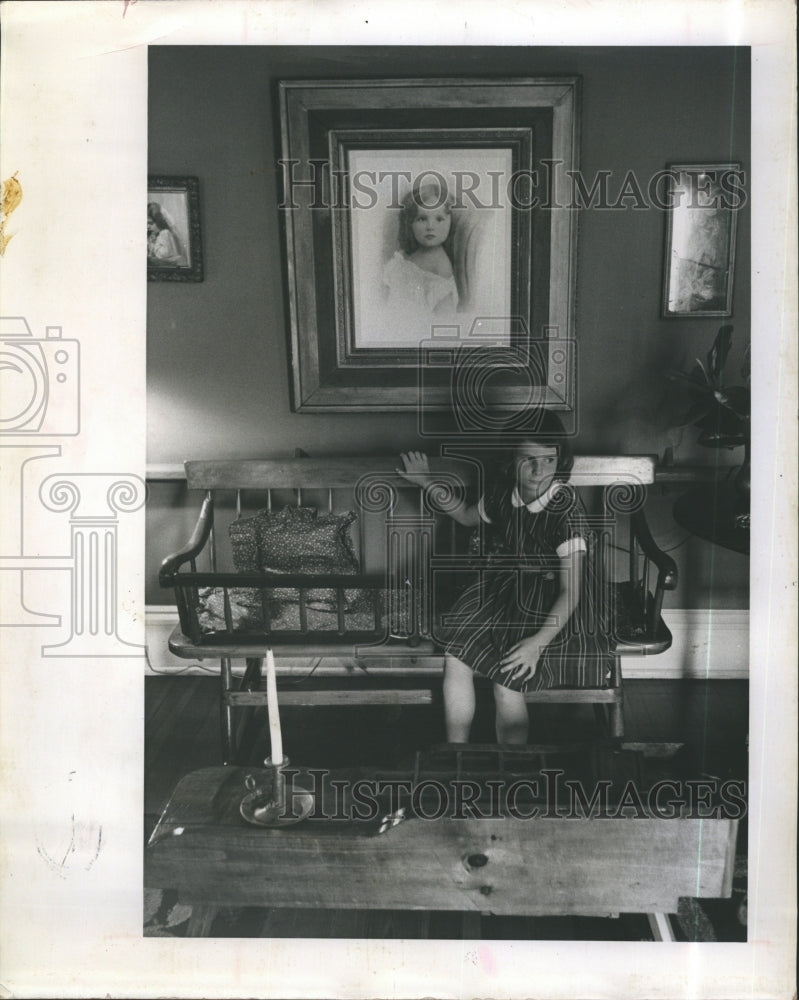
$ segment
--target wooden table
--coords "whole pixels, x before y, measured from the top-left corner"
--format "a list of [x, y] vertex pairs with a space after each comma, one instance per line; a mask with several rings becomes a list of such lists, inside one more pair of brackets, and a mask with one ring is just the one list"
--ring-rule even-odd
[[[299, 824], [279, 829], [258, 828], [243, 821], [239, 811], [247, 774], [263, 777], [257, 768], [211, 767], [188, 774], [176, 786], [145, 851], [145, 883], [148, 887], [177, 889], [181, 901], [194, 907], [189, 934], [206, 935], [218, 906], [303, 907], [346, 909], [445, 910], [510, 916], [647, 914], [656, 939], [671, 939], [667, 914], [676, 912], [679, 897], [723, 897], [731, 895], [737, 820], [726, 818], [567, 818], [561, 795], [558, 816], [546, 817], [546, 795], [537, 799], [522, 785], [515, 819], [504, 805], [500, 816], [480, 798], [482, 817], [457, 808], [451, 795], [442, 818], [426, 819], [416, 815], [378, 834], [382, 812], [373, 820], [323, 818], [322, 813], [348, 815], [353, 784], [369, 775], [368, 769], [301, 777], [315, 792], [316, 812]], [[432, 787], [415, 802], [419, 811], [434, 816], [439, 795]], [[640, 750], [614, 753], [622, 763], [640, 765]], [[413, 772], [391, 772], [391, 780], [414, 779]], [[539, 817], [525, 818], [537, 802]], [[341, 781], [336, 799], [331, 780]]]
[[750, 544], [749, 511], [742, 508], [742, 497], [730, 483], [695, 486], [679, 497], [673, 505], [673, 516], [679, 525], [699, 537], [745, 555], [749, 554]]

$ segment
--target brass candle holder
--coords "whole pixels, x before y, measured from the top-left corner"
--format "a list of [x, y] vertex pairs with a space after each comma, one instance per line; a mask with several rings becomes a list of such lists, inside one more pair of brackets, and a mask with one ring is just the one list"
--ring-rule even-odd
[[270, 756], [264, 760], [265, 780], [261, 785], [251, 773], [245, 777], [245, 786], [249, 793], [241, 800], [240, 809], [241, 815], [246, 821], [258, 826], [276, 828], [293, 825], [305, 819], [313, 809], [314, 799], [310, 791], [302, 785], [296, 785], [292, 779], [290, 799], [287, 803], [285, 772], [289, 764], [289, 757], [284, 757], [277, 765]]

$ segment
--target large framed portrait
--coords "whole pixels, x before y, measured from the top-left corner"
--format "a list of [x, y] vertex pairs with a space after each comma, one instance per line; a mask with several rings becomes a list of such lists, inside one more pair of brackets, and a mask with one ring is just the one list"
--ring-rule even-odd
[[285, 222], [295, 411], [451, 409], [464, 390], [479, 397], [479, 404], [510, 408], [536, 404], [562, 409], [574, 408], [573, 308], [576, 211], [567, 194], [570, 172], [577, 170], [579, 79], [567, 78], [525, 80], [285, 81], [280, 84], [283, 187], [280, 206]]

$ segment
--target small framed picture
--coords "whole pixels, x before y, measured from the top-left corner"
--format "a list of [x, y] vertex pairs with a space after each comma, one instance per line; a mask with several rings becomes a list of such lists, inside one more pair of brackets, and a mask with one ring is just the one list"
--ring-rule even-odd
[[690, 164], [668, 165], [670, 183], [665, 245], [662, 313], [663, 317], [728, 317], [732, 315], [732, 303], [737, 215], [745, 203], [744, 176], [740, 163]]
[[148, 176], [147, 221], [147, 275], [149, 281], [198, 282], [203, 281], [203, 265], [199, 205], [199, 185], [197, 177], [156, 176]]

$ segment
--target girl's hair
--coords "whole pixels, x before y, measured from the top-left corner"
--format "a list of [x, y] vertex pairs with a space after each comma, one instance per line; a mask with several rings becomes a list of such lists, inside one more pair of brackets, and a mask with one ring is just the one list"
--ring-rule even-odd
[[[409, 193], [402, 199], [400, 213], [398, 241], [401, 248], [408, 255], [418, 248], [418, 243], [413, 233], [412, 226], [420, 211], [443, 209], [451, 216], [454, 203], [445, 186], [441, 187], [436, 181], [421, 185], [415, 185]], [[443, 245], [449, 256], [452, 257], [451, 247], [452, 227]]]
[[555, 479], [567, 482], [574, 461], [572, 449], [561, 420], [553, 411], [540, 408], [532, 408], [524, 413], [522, 420], [517, 416], [507, 422], [505, 427], [498, 430], [496, 435], [498, 447], [491, 459], [491, 474], [507, 483], [515, 481], [515, 451], [518, 444], [527, 441], [534, 442], [539, 445], [554, 447], [557, 451], [557, 465]]
[[169, 229], [171, 232], [171, 228], [164, 217], [158, 203], [148, 203], [148, 218], [155, 223], [159, 230]]

